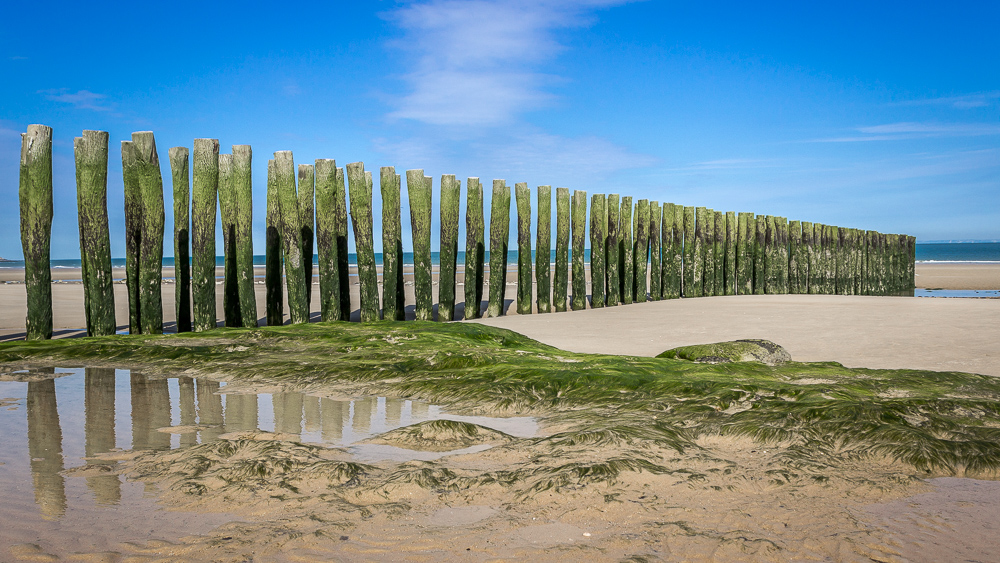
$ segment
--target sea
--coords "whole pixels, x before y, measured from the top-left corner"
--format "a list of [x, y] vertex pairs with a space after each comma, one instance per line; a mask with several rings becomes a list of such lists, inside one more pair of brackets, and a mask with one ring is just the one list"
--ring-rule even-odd
[[[957, 263], [1000, 263], [1000, 242], [930, 242], [928, 243], [916, 243], [916, 262]], [[75, 259], [54, 259], [50, 262], [53, 268], [81, 268], [80, 258]], [[24, 267], [24, 262], [18, 260], [0, 261], [0, 268], [18, 269]], [[518, 250], [510, 250], [508, 254], [508, 265], [516, 265], [518, 258]], [[413, 253], [403, 252], [403, 264], [412, 266], [414, 262]], [[125, 258], [112, 258], [113, 267], [125, 267]], [[263, 266], [265, 262], [265, 255], [254, 255], [254, 264]], [[460, 250], [457, 254], [457, 262], [460, 266], [465, 263], [465, 252]], [[440, 264], [440, 252], [431, 252], [432, 264]], [[350, 265], [357, 265], [357, 254], [351, 253], [348, 258]], [[174, 266], [174, 258], [164, 257], [163, 266]], [[382, 253], [375, 253], [376, 265], [381, 265], [383, 258]], [[220, 267], [224, 266], [224, 257], [218, 256], [215, 263]], [[585, 249], [584, 262], [590, 262], [590, 249]], [[555, 250], [550, 252], [550, 264], [555, 262]], [[484, 261], [489, 262], [490, 254], [487, 250]], [[533, 265], [536, 258], [536, 254], [533, 250], [532, 257]], [[314, 255], [314, 264], [318, 264], [318, 255]], [[572, 251], [570, 251], [570, 261], [572, 258]]]

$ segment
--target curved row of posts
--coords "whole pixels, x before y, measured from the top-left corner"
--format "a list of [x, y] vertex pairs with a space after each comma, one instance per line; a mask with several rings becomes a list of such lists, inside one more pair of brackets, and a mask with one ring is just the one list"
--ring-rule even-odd
[[[796, 221], [767, 215], [715, 211], [610, 194], [591, 195], [589, 217], [586, 191], [555, 189], [555, 272], [550, 271], [552, 203], [550, 186], [538, 186], [535, 260], [532, 264], [532, 193], [526, 183], [515, 184], [518, 244], [516, 309], [519, 314], [586, 309], [589, 276], [585, 258], [589, 232], [590, 308], [682, 297], [755, 294], [913, 295], [915, 237]], [[318, 256], [319, 309], [323, 321], [349, 320], [352, 312], [347, 223], [353, 227], [362, 322], [405, 319], [400, 206], [402, 180], [392, 167], [381, 168], [383, 270], [380, 285], [374, 250], [373, 177], [360, 161], [346, 165], [346, 171], [329, 158], [295, 166], [291, 151], [279, 151], [268, 161], [265, 276], [267, 324], [282, 324], [284, 290], [292, 323], [309, 322], [314, 239]], [[258, 326], [253, 274], [251, 147], [234, 144], [231, 154], [222, 154], [216, 139], [194, 139], [192, 151], [180, 146], [168, 150], [173, 186], [177, 331], [200, 331], [216, 327], [216, 204], [221, 208], [225, 262], [223, 307], [225, 326]], [[130, 333], [161, 334], [163, 323], [161, 293], [164, 222], [163, 186], [153, 132], [137, 132], [121, 143], [126, 227], [126, 272]], [[75, 142], [80, 237], [88, 335], [114, 334], [115, 326], [107, 204], [108, 132], [86, 131]], [[28, 298], [27, 338], [51, 338], [52, 330], [49, 247], [52, 218], [51, 128], [32, 124], [22, 138], [20, 182], [21, 230]], [[468, 178], [466, 185], [464, 319], [481, 317], [484, 286], [489, 285], [487, 316], [504, 315], [512, 191], [504, 180], [493, 180], [489, 232], [489, 273], [499, 273], [500, 284], [487, 279], [483, 188], [478, 178]], [[415, 319], [434, 320], [431, 247], [433, 179], [418, 169], [405, 173], [413, 236]], [[455, 319], [461, 182], [452, 175], [441, 176], [440, 247], [437, 320]]]

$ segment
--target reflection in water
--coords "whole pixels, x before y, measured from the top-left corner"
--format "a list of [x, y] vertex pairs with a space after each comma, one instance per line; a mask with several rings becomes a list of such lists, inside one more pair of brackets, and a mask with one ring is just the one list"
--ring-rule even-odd
[[[290, 392], [257, 395], [252, 393], [220, 393], [220, 383], [201, 378], [177, 377], [177, 394], [171, 399], [169, 378], [151, 377], [126, 370], [87, 368], [80, 371], [85, 383], [81, 386], [68, 385], [59, 387], [64, 410], [62, 423], [68, 428], [83, 428], [83, 459], [63, 458], [63, 438], [57, 406], [55, 378], [27, 383], [26, 405], [28, 451], [36, 501], [44, 518], [60, 518], [67, 510], [66, 485], [62, 472], [65, 468], [86, 464], [89, 470], [84, 473], [86, 484], [98, 505], [115, 505], [121, 503], [123, 486], [119, 476], [111, 472], [114, 461], [100, 459], [100, 454], [116, 450], [116, 438], [131, 436], [131, 447], [137, 450], [170, 450], [172, 433], [180, 434], [174, 446], [185, 447], [214, 440], [226, 432], [259, 430], [293, 434], [303, 440], [334, 446], [346, 445], [366, 438], [372, 434], [428, 419], [433, 415], [429, 404], [401, 400], [367, 397], [350, 401], [341, 401]], [[129, 390], [116, 397], [118, 377], [128, 382]], [[77, 444], [66, 444], [67, 452], [82, 452]], [[172, 432], [171, 411], [180, 415]], [[116, 421], [116, 401], [122, 409], [122, 417]], [[37, 370], [41, 374], [55, 374], [55, 369]], [[75, 439], [76, 433], [69, 432], [66, 439]]]
[[[115, 448], [115, 370], [104, 368], [85, 368], [85, 422], [84, 426], [85, 436], [85, 457], [90, 458], [98, 454], [110, 451]], [[98, 504], [117, 504], [121, 497], [121, 484], [118, 475], [107, 474], [86, 477], [88, 488], [93, 492]], [[112, 467], [114, 462], [95, 459], [88, 459], [86, 463], [104, 469]]]
[[[66, 509], [65, 483], [63, 477], [60, 473], [63, 469], [62, 444], [62, 434], [58, 415], [54, 379], [28, 382], [28, 392], [26, 404], [28, 448], [36, 502], [44, 518], [53, 519], [62, 516]], [[53, 368], [49, 373], [55, 373]]]

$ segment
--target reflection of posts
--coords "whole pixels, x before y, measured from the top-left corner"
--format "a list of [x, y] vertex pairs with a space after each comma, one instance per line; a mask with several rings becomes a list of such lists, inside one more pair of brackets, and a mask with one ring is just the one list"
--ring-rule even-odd
[[401, 422], [401, 417], [404, 401], [398, 399], [386, 398], [385, 402], [386, 422], [387, 428], [391, 429], [399, 426]]
[[225, 427], [227, 431], [253, 431], [257, 429], [258, 421], [258, 407], [257, 396], [254, 394], [234, 394], [226, 393], [225, 416]]
[[413, 401], [415, 402], [411, 402], [411, 423], [423, 422], [429, 418], [429, 404]]
[[273, 396], [273, 403], [275, 423], [275, 431], [285, 433], [300, 435], [302, 427], [303, 401], [301, 393], [275, 393]]
[[222, 397], [217, 393], [220, 387], [218, 382], [197, 378], [198, 417], [199, 424], [204, 427], [201, 431], [202, 443], [213, 440], [225, 432]]
[[[195, 384], [193, 379], [188, 377], [178, 377], [178, 384], [179, 390], [180, 424], [183, 426], [194, 426], [197, 422], [197, 417], [195, 399]], [[180, 434], [180, 443], [181, 447], [187, 447], [197, 444], [197, 431], [192, 431]]]
[[[85, 368], [85, 454], [88, 459], [87, 465], [105, 466], [114, 465], [113, 461], [89, 459], [98, 454], [110, 451], [115, 448], [115, 370], [104, 368]], [[87, 486], [93, 491], [97, 504], [117, 505], [121, 497], [120, 482], [117, 475], [109, 474], [86, 477]]]
[[346, 424], [349, 417], [349, 404], [344, 402], [323, 398], [320, 400], [321, 410], [321, 417], [322, 437], [324, 441], [329, 442], [338, 441], [342, 439], [343, 435], [343, 429]]
[[40, 508], [43, 518], [52, 519], [60, 517], [65, 513], [66, 503], [64, 480], [60, 473], [63, 469], [62, 450], [61, 451], [62, 438], [57, 409], [54, 379], [49, 379], [44, 381], [29, 382], [26, 401], [28, 446], [36, 502]]
[[165, 450], [170, 448], [170, 435], [156, 429], [170, 426], [170, 405], [168, 383], [166, 379], [150, 379], [143, 375], [134, 371], [130, 375], [131, 394], [133, 449], [144, 449]]
[[353, 401], [353, 415], [352, 426], [353, 432], [357, 435], [366, 435], [370, 433], [371, 427], [372, 415], [377, 405], [377, 399], [373, 397], [369, 398]]
[[311, 396], [303, 396], [304, 426], [305, 431], [310, 432], [316, 432], [320, 430], [321, 422], [321, 417], [319, 397]]

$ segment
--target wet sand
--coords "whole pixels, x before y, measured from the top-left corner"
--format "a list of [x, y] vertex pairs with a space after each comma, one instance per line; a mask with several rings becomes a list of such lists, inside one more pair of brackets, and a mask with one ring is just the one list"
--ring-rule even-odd
[[916, 287], [924, 289], [977, 290], [1000, 290], [1000, 264], [966, 263], [917, 263], [915, 272]]

